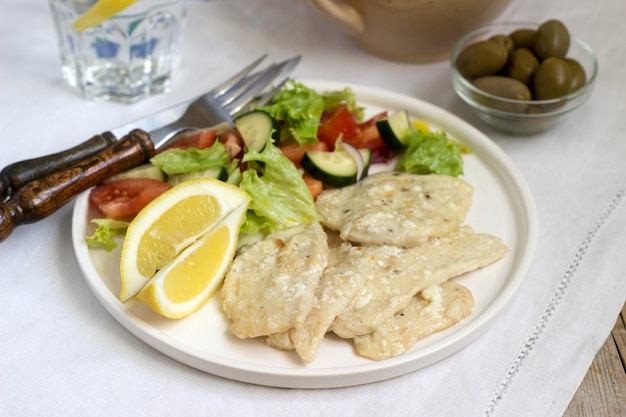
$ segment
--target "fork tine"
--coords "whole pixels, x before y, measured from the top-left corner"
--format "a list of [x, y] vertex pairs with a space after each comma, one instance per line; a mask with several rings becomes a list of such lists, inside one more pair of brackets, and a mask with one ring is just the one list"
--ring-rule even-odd
[[285, 85], [289, 79], [289, 77], [285, 78], [279, 83], [273, 86], [271, 90], [262, 94], [255, 99], [254, 104], [256, 106], [262, 106], [268, 103]]
[[258, 77], [252, 78], [250, 82], [243, 86], [237, 94], [224, 101], [218, 100], [227, 111], [232, 114], [236, 113], [244, 107], [276, 79], [279, 75], [285, 71], [291, 71], [296, 66], [300, 59], [300, 55], [293, 58], [271, 66], [267, 69], [260, 72]]
[[278, 63], [274, 63], [264, 70], [253, 73], [247, 76], [241, 80], [221, 96], [216, 98], [219, 103], [223, 106], [227, 106], [235, 100], [240, 98], [244, 101], [251, 99], [255, 95], [248, 92], [255, 87], [265, 83], [265, 87], [270, 84], [266, 80], [270, 81], [276, 78], [282, 73], [290, 73], [300, 61], [301, 56], [299, 55]]
[[231, 77], [214, 88], [211, 93], [217, 98], [223, 95], [239, 83], [246, 78], [251, 71], [259, 65], [267, 56], [267, 54], [264, 54], [256, 60], [240, 71]]
[[274, 79], [277, 71], [277, 65], [274, 63], [261, 71], [250, 74], [241, 80], [233, 86], [222, 95], [218, 97], [215, 97], [218, 102], [224, 107], [225, 107], [237, 99], [243, 96], [249, 88], [259, 82], [259, 80], [264, 79], [269, 76], [273, 76]]
[[286, 77], [279, 83], [273, 86], [270, 90], [259, 95], [235, 111], [234, 112], [227, 108], [227, 110], [233, 117], [233, 119], [240, 115], [250, 111], [258, 106], [262, 106], [266, 104], [282, 89], [289, 79], [289, 77]]

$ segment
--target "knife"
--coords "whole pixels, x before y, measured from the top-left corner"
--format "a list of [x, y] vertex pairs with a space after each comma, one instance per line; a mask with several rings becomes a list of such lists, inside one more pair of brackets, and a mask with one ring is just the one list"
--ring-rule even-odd
[[[7, 200], [0, 203], [0, 242], [6, 240], [17, 226], [38, 221], [50, 215], [82, 192], [116, 174], [148, 161], [155, 153], [155, 144], [153, 140], [158, 140], [157, 145], [162, 146], [169, 138], [157, 136], [170, 133], [182, 127], [179, 122], [181, 114], [185, 115], [192, 106], [200, 100], [204, 102], [203, 109], [189, 119], [204, 123], [193, 127], [206, 127], [225, 121], [232, 122], [231, 115], [250, 101], [251, 97], [242, 91], [236, 96], [248, 98], [240, 103], [229, 101], [226, 106], [214, 99], [217, 88], [190, 103], [186, 102], [164, 110], [127, 125], [102, 134], [110, 144], [102, 150], [83, 159], [72, 165], [31, 181], [22, 186]], [[268, 86], [279, 74], [290, 72], [299, 62], [299, 56], [270, 67], [271, 71], [261, 71], [261, 75], [271, 74], [267, 77], [252, 74], [254, 84]], [[116, 141], [116, 134], [128, 132], [129, 126], [145, 128], [135, 128]], [[273, 88], [272, 93], [278, 92], [278, 88]], [[267, 93], [263, 98], [268, 99]], [[150, 133], [143, 129], [150, 129]]]
[[[194, 100], [189, 100], [130, 123], [100, 134], [72, 148], [54, 154], [13, 163], [5, 167], [0, 173], [0, 201], [7, 199], [10, 195], [29, 182], [68, 167], [107, 148], [134, 128], [138, 128], [151, 133], [151, 137], [168, 139], [174, 131], [183, 127], [206, 127], [212, 125], [212, 120], [231, 121], [229, 112], [222, 110], [226, 105], [231, 112], [249, 101], [244, 89], [262, 88], [280, 74], [287, 74], [293, 70], [300, 60], [299, 56], [271, 66], [265, 70], [252, 75], [248, 75], [267, 55], [263, 55], [245, 68], [209, 92]], [[203, 111], [185, 114], [187, 110], [195, 104], [201, 104]], [[229, 94], [230, 99], [220, 105], [213, 98], [221, 96]], [[180, 118], [184, 113], [186, 125], [182, 126]], [[156, 148], [162, 145], [157, 143]]]

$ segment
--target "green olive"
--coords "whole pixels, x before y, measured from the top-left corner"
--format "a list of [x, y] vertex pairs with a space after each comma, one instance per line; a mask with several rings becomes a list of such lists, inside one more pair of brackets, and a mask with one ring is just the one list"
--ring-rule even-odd
[[532, 95], [528, 87], [523, 83], [518, 80], [509, 77], [501, 76], [483, 76], [472, 81], [472, 84], [478, 88], [490, 94], [497, 96], [515, 100], [532, 100]]
[[508, 54], [510, 54], [514, 51], [515, 47], [515, 45], [513, 41], [509, 36], [503, 35], [495, 35], [491, 37], [490, 36], [489, 40], [501, 43], [506, 49]]
[[485, 40], [469, 45], [460, 52], [456, 60], [456, 67], [462, 76], [469, 79], [497, 73], [506, 64], [507, 58], [507, 50], [501, 43], [490, 40]]
[[572, 75], [572, 79], [571, 83], [570, 92], [576, 91], [582, 87], [586, 84], [586, 74], [584, 69], [580, 63], [574, 59], [568, 58], [566, 61], [570, 68]]
[[537, 30], [533, 45], [533, 49], [538, 58], [542, 60], [551, 57], [564, 58], [566, 55], [570, 45], [570, 36], [568, 30], [562, 22], [552, 19], [541, 24]]
[[565, 60], [560, 58], [551, 57], [546, 59], [541, 63], [534, 76], [534, 85], [535, 95], [538, 100], [545, 100], [559, 98], [569, 93], [572, 81], [572, 73], [569, 65]]
[[501, 100], [482, 96], [476, 98], [476, 100], [489, 107], [497, 109], [502, 111], [514, 113], [525, 113], [528, 105], [524, 102], [532, 99], [532, 94], [528, 87], [523, 83], [513, 78], [502, 76], [485, 76], [473, 80], [471, 83], [479, 89], [492, 95], [514, 100], [520, 100], [520, 102], [505, 102]]
[[526, 28], [522, 29], [518, 29], [513, 32], [508, 36], [513, 40], [515, 48], [526, 48], [531, 49], [533, 48], [536, 31], [532, 29]]
[[536, 70], [539, 66], [539, 61], [532, 51], [526, 48], [519, 48], [510, 53], [507, 66], [508, 75], [522, 82], [527, 85], [531, 85], [532, 79]]

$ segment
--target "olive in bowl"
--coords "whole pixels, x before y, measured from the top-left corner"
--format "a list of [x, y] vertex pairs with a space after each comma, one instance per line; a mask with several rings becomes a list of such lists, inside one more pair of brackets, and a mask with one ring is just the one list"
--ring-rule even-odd
[[564, 116], [580, 106], [588, 99], [592, 91], [598, 69], [598, 64], [594, 52], [586, 43], [571, 35], [563, 23], [554, 19], [539, 23], [513, 22], [492, 24], [469, 33], [457, 42], [451, 56], [453, 89], [475, 112], [482, 121], [502, 131], [515, 134], [532, 134], [546, 130], [562, 120]]

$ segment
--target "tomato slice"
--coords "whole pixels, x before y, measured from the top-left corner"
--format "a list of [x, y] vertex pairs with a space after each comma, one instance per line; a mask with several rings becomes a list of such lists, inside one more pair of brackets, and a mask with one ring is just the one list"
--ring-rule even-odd
[[303, 175], [303, 179], [312, 196], [314, 200], [322, 193], [323, 189], [323, 182], [314, 178], [309, 174], [305, 172]]
[[159, 149], [156, 153], [161, 153], [169, 149], [174, 148], [185, 149], [193, 147], [193, 148], [202, 149], [212, 146], [215, 140], [217, 131], [213, 129], [205, 129], [194, 133], [189, 134], [184, 136], [180, 139]]
[[341, 104], [321, 120], [317, 133], [318, 139], [328, 145], [331, 151], [334, 149], [335, 143], [340, 136], [343, 140], [357, 136], [359, 129], [359, 124], [358, 120], [346, 104]]
[[155, 179], [135, 178], [130, 179], [124, 179], [102, 184], [93, 188], [90, 194], [90, 201], [99, 212], [107, 218], [118, 220], [130, 220], [136, 216], [144, 207], [158, 196], [172, 187], [171, 185]]
[[319, 142], [309, 145], [303, 146], [295, 144], [285, 145], [278, 146], [279, 148], [286, 157], [298, 168], [300, 168], [300, 163], [302, 159], [305, 152], [313, 150], [328, 151], [330, 148], [327, 143], [323, 142]]
[[387, 116], [387, 111], [382, 112], [377, 114], [361, 124], [356, 135], [349, 137], [344, 137], [343, 141], [350, 144], [359, 149], [370, 149], [374, 152], [379, 151], [385, 147], [385, 144], [380, 134], [376, 125], [376, 121]]
[[223, 133], [219, 136], [218, 140], [225, 145], [231, 159], [231, 160], [238, 156], [242, 153], [244, 144], [243, 139], [239, 133], [233, 129], [227, 131]]

